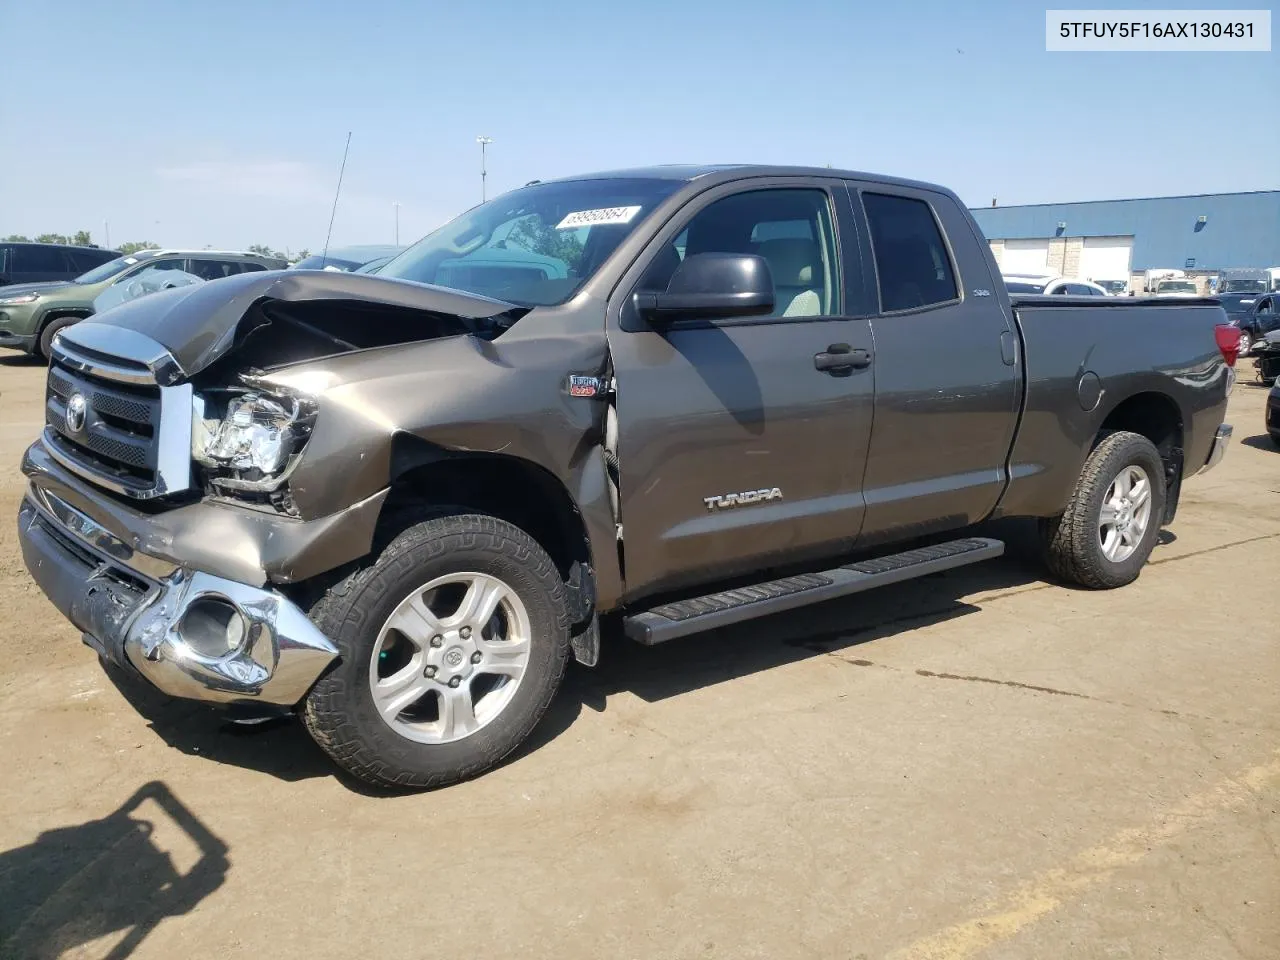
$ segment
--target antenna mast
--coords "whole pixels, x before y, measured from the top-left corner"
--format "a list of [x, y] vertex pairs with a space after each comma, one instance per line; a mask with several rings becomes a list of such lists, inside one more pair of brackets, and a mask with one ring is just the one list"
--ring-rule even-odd
[[321, 269], [324, 268], [329, 245], [343, 178], [351, 139], [351, 132], [348, 133], [341, 166], [327, 233], [322, 254]]

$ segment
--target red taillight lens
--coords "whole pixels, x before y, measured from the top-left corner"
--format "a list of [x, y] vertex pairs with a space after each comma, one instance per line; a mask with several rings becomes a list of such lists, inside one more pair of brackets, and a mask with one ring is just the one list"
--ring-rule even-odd
[[1215, 337], [1217, 345], [1229, 367], [1234, 367], [1238, 356], [1241, 333], [1240, 329], [1229, 324], [1217, 324], [1215, 328]]

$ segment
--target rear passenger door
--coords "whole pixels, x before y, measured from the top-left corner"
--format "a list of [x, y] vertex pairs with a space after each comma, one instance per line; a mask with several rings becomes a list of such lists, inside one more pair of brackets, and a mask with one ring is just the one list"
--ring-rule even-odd
[[872, 321], [875, 344], [875, 419], [863, 485], [866, 508], [862, 539], [868, 543], [953, 529], [984, 519], [996, 505], [1005, 485], [1007, 460], [1016, 424], [1021, 386], [1016, 331], [994, 291], [987, 244], [976, 232], [964, 211], [949, 195], [906, 187], [850, 183], [850, 195], [868, 247], [869, 287], [878, 292], [878, 310]]
[[[690, 583], [759, 571], [773, 565], [848, 551], [860, 532], [863, 510], [860, 485], [871, 426], [874, 372], [870, 365], [871, 336], [859, 249], [842, 182], [820, 178], [783, 178], [727, 184], [696, 197], [660, 232], [622, 280], [610, 304], [608, 333], [617, 391], [619, 481], [627, 594], [630, 598]], [[663, 291], [684, 257], [713, 252], [758, 254], [769, 263], [777, 302], [772, 316], [681, 320], [653, 329], [634, 311], [633, 293]], [[847, 352], [852, 363], [832, 370], [826, 354]], [[728, 494], [751, 494], [732, 502]]]

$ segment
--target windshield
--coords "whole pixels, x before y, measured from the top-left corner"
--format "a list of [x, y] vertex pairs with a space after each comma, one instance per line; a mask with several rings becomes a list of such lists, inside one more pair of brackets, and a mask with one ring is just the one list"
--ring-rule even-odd
[[313, 255], [299, 261], [293, 265], [293, 269], [322, 269], [327, 268], [351, 272], [361, 265], [359, 262], [335, 258], [334, 256]]
[[525, 306], [559, 304], [568, 300], [662, 199], [674, 192], [683, 182], [663, 179], [594, 179], [530, 185], [503, 195], [460, 215], [380, 268], [377, 275], [444, 286]]
[[1007, 290], [1012, 293], [1042, 294], [1045, 289], [1045, 285], [1019, 281], [1006, 281]]
[[74, 282], [80, 284], [93, 284], [113, 277], [139, 262], [136, 257], [124, 256], [109, 261], [75, 278]]
[[1267, 291], [1266, 282], [1260, 279], [1229, 279], [1222, 282], [1219, 288], [1219, 292], [1242, 293], [1262, 293]]
[[1195, 293], [1197, 290], [1195, 283], [1191, 281], [1174, 281], [1172, 282], [1163, 282], [1159, 284], [1157, 290], [1161, 293]]

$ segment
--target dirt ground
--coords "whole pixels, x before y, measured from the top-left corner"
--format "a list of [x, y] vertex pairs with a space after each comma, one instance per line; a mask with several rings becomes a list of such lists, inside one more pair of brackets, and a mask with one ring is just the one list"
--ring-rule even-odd
[[[1047, 585], [1027, 551], [1025, 525], [1006, 525], [1011, 555], [997, 562], [652, 650], [615, 642], [596, 671], [577, 669], [528, 750], [480, 780], [423, 796], [378, 798], [338, 778], [296, 724], [233, 729], [196, 706], [141, 698], [135, 711], [25, 575], [11, 519], [0, 526], [0, 955], [5, 957], [540, 958], [1195, 958], [1280, 958], [1280, 609], [1273, 580], [1280, 543], [1280, 456], [1262, 432], [1264, 390], [1241, 383], [1230, 403], [1236, 438], [1221, 467], [1185, 485], [1181, 513], [1136, 585], [1100, 594]], [[0, 359], [0, 514], [13, 518], [23, 487], [17, 460], [41, 422], [42, 367]]]

